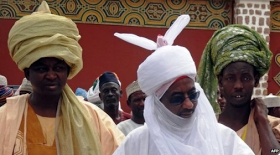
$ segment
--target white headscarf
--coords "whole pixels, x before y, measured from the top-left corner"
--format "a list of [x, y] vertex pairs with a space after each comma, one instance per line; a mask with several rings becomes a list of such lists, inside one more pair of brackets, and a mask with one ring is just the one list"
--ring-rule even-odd
[[[190, 53], [186, 48], [178, 46], [171, 46], [174, 40], [177, 36], [187, 24], [190, 19], [188, 15], [181, 15], [174, 23], [166, 33], [164, 37], [159, 37], [156, 43], [148, 39], [129, 34], [116, 34], [117, 37], [150, 50], [156, 49], [139, 67], [137, 73], [140, 87], [147, 95], [145, 102], [144, 117], [149, 130], [150, 135], [160, 153], [160, 154], [177, 155], [187, 154], [188, 155], [223, 155], [223, 146], [221, 142], [221, 136], [219, 132], [218, 125], [214, 112], [202, 89], [198, 83], [195, 84], [196, 89], [200, 91], [200, 95], [196, 109], [191, 118], [182, 118], [169, 111], [159, 100], [164, 93], [177, 78], [183, 76], [187, 76], [195, 81], [196, 71], [196, 67]], [[165, 44], [167, 46], [160, 47]]]

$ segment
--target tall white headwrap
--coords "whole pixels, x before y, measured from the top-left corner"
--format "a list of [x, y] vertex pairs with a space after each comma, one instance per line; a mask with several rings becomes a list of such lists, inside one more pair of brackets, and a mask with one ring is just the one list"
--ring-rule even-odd
[[[194, 62], [190, 53], [186, 48], [178, 46], [171, 46], [174, 40], [177, 36], [188, 23], [190, 19], [188, 15], [181, 15], [174, 23], [166, 33], [164, 37], [157, 40], [157, 43], [145, 38], [130, 34], [114, 34], [118, 37], [133, 44], [137, 45], [150, 50], [155, 50], [139, 67], [137, 73], [140, 87], [147, 95], [145, 102], [144, 116], [148, 127], [151, 138], [157, 147], [157, 150], [163, 155], [215, 155], [223, 155], [223, 148], [220, 135], [216, 118], [213, 110], [202, 89], [198, 83], [195, 83], [195, 87], [201, 92], [198, 100], [198, 104], [194, 113], [191, 118], [182, 118], [169, 111], [159, 100], [164, 93], [177, 78], [186, 75], [195, 81], [196, 71], [196, 67]], [[167, 43], [167, 46], [160, 47], [159, 41]]]

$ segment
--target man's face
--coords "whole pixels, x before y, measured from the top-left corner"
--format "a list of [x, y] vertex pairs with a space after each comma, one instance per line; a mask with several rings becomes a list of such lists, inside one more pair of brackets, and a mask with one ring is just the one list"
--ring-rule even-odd
[[117, 83], [113, 82], [110, 82], [106, 83], [101, 86], [100, 93], [99, 95], [101, 100], [102, 100], [104, 104], [104, 108], [114, 108], [118, 106], [120, 97], [121, 97], [122, 93], [122, 92], [119, 85]]
[[30, 67], [24, 70], [26, 78], [31, 82], [33, 90], [34, 95], [35, 93], [43, 95], [60, 95], [62, 91], [62, 90], [66, 84], [68, 75], [69, 73], [69, 66], [63, 61], [56, 58], [49, 57], [45, 58], [42, 58], [33, 63]]
[[257, 75], [255, 77], [254, 73], [254, 69], [253, 66], [245, 62], [234, 62], [225, 67], [223, 71], [219, 77], [219, 82], [220, 88], [221, 86], [223, 90], [223, 94], [227, 102], [227, 104], [230, 104], [235, 107], [242, 107], [249, 103], [250, 103], [252, 94], [253, 94], [253, 89], [258, 83], [259, 79]]
[[184, 118], [188, 118], [191, 117], [194, 112], [197, 105], [197, 100], [199, 96], [199, 92], [195, 89], [193, 80], [187, 77], [173, 83], [168, 89], [165, 93], [160, 100], [165, 106], [168, 109], [174, 114]]
[[127, 102], [128, 105], [131, 109], [133, 113], [133, 116], [139, 118], [145, 118], [143, 117], [144, 107], [144, 103], [146, 96], [146, 94], [141, 91], [137, 91], [133, 93], [132, 93], [129, 98]]

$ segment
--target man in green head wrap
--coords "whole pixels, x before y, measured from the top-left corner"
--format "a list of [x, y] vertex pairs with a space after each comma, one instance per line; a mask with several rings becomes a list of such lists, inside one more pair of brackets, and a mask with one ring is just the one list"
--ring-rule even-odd
[[[252, 99], [253, 90], [259, 83], [259, 79], [269, 70], [272, 54], [267, 45], [263, 37], [261, 36], [255, 31], [245, 26], [239, 25], [230, 25], [215, 32], [214, 34], [207, 44], [202, 56], [199, 67], [198, 76], [198, 80], [205, 92], [216, 113], [219, 114], [220, 110], [216, 100], [218, 85], [226, 100], [225, 110], [219, 116], [218, 121], [236, 131], [239, 136], [246, 142], [257, 155], [265, 155], [270, 154], [271, 149], [280, 149], [279, 140], [280, 142], [280, 128], [279, 124], [280, 120], [273, 118], [276, 123], [268, 120], [272, 120], [267, 114], [267, 109], [262, 100], [258, 98]], [[274, 124], [272, 127], [269, 123]]]
[[72, 155], [111, 155], [125, 137], [107, 114], [97, 107], [84, 101], [79, 100], [67, 84], [67, 80], [72, 78], [83, 68], [82, 53], [82, 49], [78, 42], [80, 38], [79, 32], [75, 23], [70, 19], [60, 16], [51, 14], [47, 3], [43, 1], [37, 12], [25, 16], [16, 22], [10, 31], [9, 35], [8, 44], [10, 55], [20, 70], [24, 71], [25, 77], [31, 82], [32, 88], [32, 93], [13, 97], [8, 99], [6, 104], [0, 110], [0, 149], [0, 155], [23, 154], [49, 154]]

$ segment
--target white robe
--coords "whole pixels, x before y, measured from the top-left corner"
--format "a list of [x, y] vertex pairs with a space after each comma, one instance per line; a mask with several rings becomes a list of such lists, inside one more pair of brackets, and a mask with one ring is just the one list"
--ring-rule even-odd
[[[117, 149], [114, 153], [113, 155], [160, 155], [160, 154], [155, 144], [149, 135], [148, 127], [145, 125], [143, 126], [138, 128], [132, 131], [132, 132], [128, 134], [125, 140]], [[221, 134], [224, 151], [219, 154], [230, 155], [254, 155], [253, 151], [249, 148], [235, 132], [229, 128], [221, 124], [218, 124], [219, 130], [218, 132]]]

